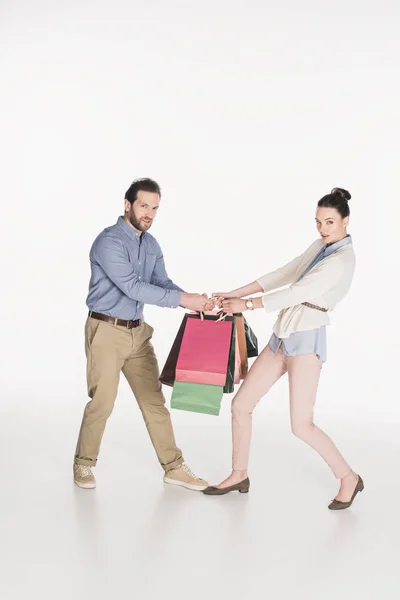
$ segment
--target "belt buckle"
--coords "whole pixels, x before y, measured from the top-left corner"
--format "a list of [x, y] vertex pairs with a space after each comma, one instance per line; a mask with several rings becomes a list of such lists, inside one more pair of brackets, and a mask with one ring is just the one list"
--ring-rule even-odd
[[133, 327], [133, 322], [132, 320], [128, 320], [126, 326], [128, 329], [132, 329]]

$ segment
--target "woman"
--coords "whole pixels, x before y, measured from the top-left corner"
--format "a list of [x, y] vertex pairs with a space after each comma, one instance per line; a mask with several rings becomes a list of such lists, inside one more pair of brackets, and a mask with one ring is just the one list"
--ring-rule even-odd
[[[331, 193], [323, 197], [318, 203], [316, 218], [317, 228], [322, 239], [315, 242], [301, 255], [283, 267], [242, 288], [226, 293], [212, 294], [223, 311], [233, 313], [262, 308], [268, 312], [280, 310], [273, 334], [267, 346], [254, 363], [232, 403], [233, 461], [233, 470], [230, 476], [219, 485], [207, 488], [204, 493], [208, 495], [222, 495], [231, 491], [248, 492], [250, 483], [247, 473], [251, 434], [252, 412], [258, 402], [286, 371], [289, 377], [291, 426], [294, 434], [315, 449], [327, 463], [341, 483], [339, 493], [329, 506], [330, 510], [342, 510], [350, 506], [358, 492], [363, 490], [364, 485], [360, 476], [353, 472], [330, 438], [313, 423], [313, 412], [322, 362], [326, 361], [326, 326], [329, 322], [328, 313], [348, 292], [354, 272], [355, 260], [351, 236], [347, 233], [350, 212], [348, 202], [351, 197], [349, 192], [340, 188], [334, 188]], [[285, 289], [246, 300], [248, 296], [260, 292], [269, 292], [288, 285]]]

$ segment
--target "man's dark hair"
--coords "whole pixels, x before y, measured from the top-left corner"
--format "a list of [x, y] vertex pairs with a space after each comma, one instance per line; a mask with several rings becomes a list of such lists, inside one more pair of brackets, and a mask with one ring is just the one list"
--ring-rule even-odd
[[137, 195], [139, 191], [144, 191], [158, 194], [161, 198], [161, 189], [157, 182], [149, 178], [142, 178], [134, 180], [129, 188], [125, 194], [125, 200], [128, 200], [132, 205], [137, 199]]

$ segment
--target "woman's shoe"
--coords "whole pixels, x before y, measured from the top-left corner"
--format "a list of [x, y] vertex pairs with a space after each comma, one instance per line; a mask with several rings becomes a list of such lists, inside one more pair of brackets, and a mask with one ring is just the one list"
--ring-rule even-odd
[[250, 481], [248, 477], [246, 479], [234, 485], [227, 487], [223, 488], [219, 488], [212, 486], [207, 487], [203, 492], [204, 494], [209, 495], [224, 495], [230, 492], [234, 491], [238, 491], [241, 493], [249, 493]]
[[349, 508], [352, 504], [358, 492], [362, 492], [364, 489], [364, 483], [361, 477], [359, 475], [358, 477], [358, 481], [350, 501], [346, 502], [339, 501], [335, 499], [331, 503], [328, 507], [331, 510], [343, 510]]

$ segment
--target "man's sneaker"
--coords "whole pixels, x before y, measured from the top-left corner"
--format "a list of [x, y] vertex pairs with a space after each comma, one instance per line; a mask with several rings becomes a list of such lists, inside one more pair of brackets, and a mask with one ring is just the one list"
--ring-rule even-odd
[[208, 487], [208, 482], [196, 476], [191, 470], [187, 464], [184, 463], [177, 468], [176, 468], [167, 472], [164, 477], [164, 482], [167, 483], [184, 487], [191, 490], [198, 491], [202, 491]]
[[96, 487], [96, 481], [92, 471], [91, 467], [74, 463], [74, 481], [77, 486], [87, 489], [91, 489]]

